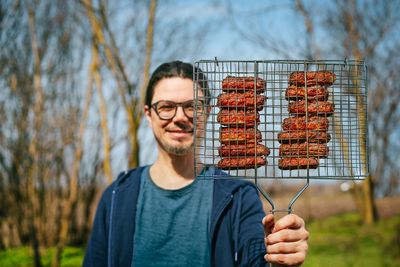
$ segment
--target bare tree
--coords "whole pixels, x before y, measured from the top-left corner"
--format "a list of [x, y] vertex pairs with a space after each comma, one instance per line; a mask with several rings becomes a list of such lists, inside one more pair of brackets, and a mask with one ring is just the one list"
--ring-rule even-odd
[[140, 119], [142, 115], [142, 109], [144, 105], [146, 89], [150, 74], [150, 70], [152, 53], [153, 48], [154, 30], [155, 18], [157, 2], [156, 0], [151, 0], [150, 5], [149, 12], [149, 16], [147, 25], [146, 38], [146, 52], [144, 68], [143, 75], [142, 83], [140, 91], [141, 102], [140, 107], [140, 112], [138, 109], [138, 113], [137, 117]]
[[[0, 97], [0, 195], [0, 207], [8, 207], [0, 210], [0, 248], [31, 244], [35, 257], [35, 266], [41, 266], [40, 247], [56, 246], [57, 250], [53, 258], [53, 266], [59, 266], [63, 248], [72, 241], [83, 245], [89, 231], [97, 200], [103, 187], [113, 181], [112, 149], [121, 143], [128, 145], [129, 167], [139, 165], [138, 157], [140, 146], [137, 135], [138, 128], [142, 118], [143, 103], [141, 98], [154, 62], [169, 59], [179, 54], [179, 58], [188, 58], [191, 53], [200, 47], [205, 35], [206, 24], [198, 28], [194, 27], [191, 18], [168, 18], [166, 23], [158, 13], [168, 10], [168, 5], [154, 1], [137, 1], [119, 2], [115, 5], [103, 0], [61, 1], [17, 1], [5, 0], [0, 3], [0, 83], [2, 90]], [[121, 20], [120, 13], [137, 8], [148, 11], [140, 18]], [[113, 122], [124, 121], [118, 137], [111, 131]], [[114, 161], [124, 162], [126, 157], [122, 155]], [[184, 39], [189, 40], [182, 51], [181, 43]], [[136, 34], [125, 34], [126, 29]], [[133, 38], [124, 43], [123, 38]]]
[[[132, 116], [135, 106], [132, 107], [129, 102], [126, 92], [131, 93], [135, 92], [134, 85], [129, 81], [124, 63], [122, 61], [119, 50], [117, 49], [114, 36], [110, 29], [105, 9], [104, 3], [100, 1], [100, 8], [99, 12], [95, 13], [94, 7], [91, 1], [85, 0], [84, 3], [92, 29], [94, 41], [98, 47], [103, 52], [106, 59], [105, 63], [113, 75], [116, 81], [119, 95], [122, 101], [123, 106], [127, 114], [127, 119], [130, 136], [130, 143], [133, 148], [132, 154], [137, 154], [138, 150], [136, 132], [138, 121]], [[133, 166], [137, 165], [138, 161], [133, 161]], [[97, 85], [99, 85], [100, 77], [97, 80]], [[109, 38], [109, 42], [106, 38], [107, 34]], [[103, 127], [108, 127], [107, 125], [103, 125]]]
[[[105, 45], [104, 37], [102, 32], [103, 30], [101, 25], [94, 14], [94, 10], [93, 6], [92, 1], [85, 0], [84, 4], [91, 26], [93, 33], [94, 38], [93, 39], [92, 51], [93, 55], [92, 67], [94, 80], [99, 98], [100, 113], [101, 119], [101, 125], [103, 136], [103, 140], [104, 162], [103, 160], [104, 171], [108, 182], [111, 183], [113, 178], [111, 167], [111, 158], [110, 160], [111, 147], [108, 127], [109, 127], [107, 120], [107, 107], [102, 90], [102, 78], [100, 73], [101, 67], [102, 62], [100, 52], [100, 46]], [[111, 52], [107, 49], [106, 55], [110, 56]]]
[[[278, 4], [266, 1], [264, 9], [242, 11], [238, 12], [231, 7], [229, 17], [240, 36], [256, 45], [275, 52], [279, 57], [290, 58], [297, 55], [315, 59], [322, 58], [333, 59], [331, 58], [366, 60], [369, 72], [368, 86], [369, 90], [368, 121], [369, 129], [363, 129], [364, 134], [369, 132], [371, 161], [370, 175], [363, 184], [362, 197], [360, 208], [365, 223], [372, 223], [376, 218], [376, 211], [373, 196], [389, 194], [395, 192], [399, 192], [399, 182], [395, 175], [399, 173], [399, 168], [392, 159], [398, 158], [399, 149], [392, 134], [399, 131], [399, 108], [398, 78], [394, 74], [399, 66], [396, 54], [400, 45], [399, 36], [396, 32], [400, 22], [400, 17], [397, 11], [400, 6], [399, 1], [372, 1], [354, 0], [350, 1], [338, 0], [325, 3], [296, 0], [293, 4], [285, 2]], [[259, 22], [263, 19], [269, 23], [268, 17], [269, 13], [283, 8], [292, 11], [293, 18], [298, 12], [303, 18], [304, 24], [295, 23], [291, 24], [293, 31], [300, 34], [290, 36], [292, 40], [296, 40], [296, 47], [279, 36], [271, 35], [267, 28], [259, 29], [258, 25], [267, 25]], [[366, 103], [358, 99], [358, 108], [362, 115]], [[360, 124], [366, 125], [364, 118], [359, 117]], [[363, 156], [368, 151], [362, 151]], [[365, 143], [364, 139], [359, 143]]]
[[71, 167], [69, 187], [69, 195], [64, 201], [62, 207], [59, 232], [58, 241], [56, 247], [56, 252], [53, 257], [52, 264], [53, 267], [60, 266], [62, 252], [67, 241], [72, 212], [73, 208], [77, 201], [78, 197], [78, 186], [80, 164], [83, 152], [83, 140], [85, 128], [87, 123], [89, 110], [92, 97], [93, 90], [92, 86], [95, 74], [97, 70], [97, 53], [94, 47], [92, 54], [92, 61], [89, 67], [88, 83], [82, 115], [80, 122], [76, 143], [73, 163]]
[[[255, 8], [250, 7], [246, 9], [241, 7], [237, 8], [232, 0], [227, 0], [226, 5], [228, 10], [227, 15], [227, 19], [234, 31], [238, 33], [241, 42], [244, 40], [252, 43], [252, 45], [264, 51], [265, 55], [270, 56], [288, 59], [297, 58], [318, 59], [320, 51], [314, 44], [315, 38], [315, 30], [314, 23], [315, 14], [306, 7], [302, 1], [282, 1], [278, 2], [270, 1], [266, 1]], [[300, 23], [287, 24], [280, 20], [276, 20], [276, 14], [283, 11], [292, 11], [292, 17], [299, 16], [294, 11], [298, 11], [304, 20], [304, 24]], [[284, 25], [292, 25], [293, 32], [286, 32], [279, 29]]]
[[[371, 136], [373, 141], [371, 148], [372, 157], [375, 157], [376, 153], [385, 152], [386, 156], [391, 149], [388, 141], [382, 151], [376, 151], [374, 143], [379, 143], [383, 140], [387, 139], [390, 132], [387, 131], [386, 125], [393, 125], [393, 120], [398, 119], [395, 111], [399, 109], [398, 102], [398, 98], [392, 98], [399, 95], [394, 92], [398, 89], [392, 84], [397, 78], [389, 73], [393, 73], [393, 54], [388, 55], [389, 62], [385, 62], [380, 51], [381, 47], [399, 47], [399, 40], [395, 38], [390, 38], [391, 34], [398, 26], [400, 22], [400, 17], [393, 11], [399, 8], [399, 1], [354, 1], [336, 1], [335, 6], [328, 10], [331, 15], [326, 22], [330, 30], [335, 37], [342, 41], [342, 46], [337, 47], [337, 53], [343, 57], [359, 59], [367, 59], [369, 64], [370, 76], [377, 82], [370, 82], [369, 87], [370, 91], [369, 95], [372, 99], [373, 106], [389, 103], [390, 111], [378, 109], [369, 109], [369, 116], [373, 131]], [[393, 167], [386, 163], [390, 161], [384, 159], [375, 166], [371, 166], [371, 174], [363, 184], [363, 206], [362, 211], [364, 222], [371, 224], [377, 217], [376, 209], [373, 200], [373, 195], [381, 190], [375, 187], [381, 181], [385, 179], [384, 174], [379, 166], [385, 166], [382, 168], [389, 168]], [[383, 82], [383, 76], [390, 81], [389, 86], [385, 88], [386, 99], [372, 97], [375, 93], [382, 95], [382, 87], [378, 84]], [[384, 115], [385, 125], [379, 125], [383, 114], [387, 112], [395, 114], [393, 115]], [[381, 135], [376, 135], [376, 129], [384, 129]], [[359, 103], [364, 107], [366, 103]], [[395, 94], [389, 94], [391, 90]]]
[[2, 2], [3, 14], [1, 22], [0, 40], [1, 52], [0, 82], [2, 86], [1, 100], [4, 105], [3, 123], [0, 129], [0, 156], [1, 160], [0, 169], [2, 184], [8, 190], [0, 191], [2, 199], [6, 199], [10, 207], [5, 220], [1, 220], [2, 229], [9, 229], [9, 237], [2, 235], [0, 239], [4, 238], [9, 240], [8, 245], [26, 244], [30, 239], [35, 257], [35, 266], [41, 266], [39, 246], [52, 246], [57, 238], [57, 208], [62, 200], [63, 192], [68, 191], [65, 187], [69, 178], [66, 174], [65, 164], [68, 164], [68, 151], [76, 135], [71, 131], [78, 119], [77, 108], [80, 102], [74, 82], [78, 80], [77, 73], [81, 62], [72, 60], [82, 58], [79, 52], [74, 54], [72, 32], [65, 30], [74, 24], [73, 2], [34, 1], [18, 2]]
[[306, 30], [305, 38], [306, 40], [306, 59], [312, 60], [313, 59], [320, 59], [320, 52], [318, 47], [316, 44], [314, 28], [314, 22], [311, 15], [310, 11], [306, 8], [302, 0], [296, 0], [295, 5], [295, 6], [298, 11], [304, 18], [304, 22]]
[[35, 265], [37, 267], [42, 266], [40, 256], [38, 234], [37, 234], [39, 226], [39, 207], [37, 191], [35, 185], [41, 175], [39, 168], [40, 156], [40, 147], [42, 142], [41, 133], [43, 125], [44, 96], [42, 85], [41, 60], [36, 31], [36, 23], [34, 10], [36, 6], [28, 5], [28, 17], [33, 59], [33, 86], [34, 94], [33, 112], [34, 116], [33, 129], [33, 135], [29, 147], [29, 152], [33, 161], [29, 169], [28, 174], [27, 195], [30, 200], [28, 209], [29, 213], [31, 232], [31, 240], [34, 253]]

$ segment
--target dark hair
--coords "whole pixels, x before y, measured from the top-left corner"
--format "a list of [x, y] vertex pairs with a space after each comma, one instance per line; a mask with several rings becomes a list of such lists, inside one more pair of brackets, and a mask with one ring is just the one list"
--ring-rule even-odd
[[[176, 77], [185, 78], [189, 79], [194, 80], [194, 69], [192, 64], [179, 61], [174, 61], [170, 62], [164, 63], [157, 67], [155, 71], [153, 72], [148, 84], [147, 87], [145, 99], [145, 104], [150, 107], [151, 105], [152, 98], [154, 94], [154, 89], [158, 82], [166, 78], [171, 78]], [[203, 92], [206, 100], [206, 103], [209, 104], [210, 98], [210, 94], [208, 86], [207, 78], [203, 72], [200, 68], [195, 67], [195, 72], [197, 76], [198, 85], [199, 85]]]

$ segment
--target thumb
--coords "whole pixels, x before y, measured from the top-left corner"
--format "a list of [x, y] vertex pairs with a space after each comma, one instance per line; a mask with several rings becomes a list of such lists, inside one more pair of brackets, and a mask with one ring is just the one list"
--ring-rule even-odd
[[274, 217], [275, 216], [271, 214], [267, 214], [262, 220], [262, 223], [264, 227], [264, 231], [266, 236], [269, 236], [267, 235], [271, 234], [275, 224]]

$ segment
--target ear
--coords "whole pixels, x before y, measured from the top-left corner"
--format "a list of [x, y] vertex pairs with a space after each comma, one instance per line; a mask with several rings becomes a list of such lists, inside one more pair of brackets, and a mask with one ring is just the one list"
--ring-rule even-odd
[[152, 128], [152, 123], [151, 112], [151, 108], [147, 105], [145, 105], [144, 108], [144, 114], [148, 122], [150, 128]]

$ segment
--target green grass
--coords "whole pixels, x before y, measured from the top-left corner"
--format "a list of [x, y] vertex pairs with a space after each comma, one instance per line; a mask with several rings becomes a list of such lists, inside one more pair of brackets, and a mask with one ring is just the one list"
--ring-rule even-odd
[[[21, 247], [23, 248], [18, 248], [4, 251], [0, 251], [0, 267], [29, 267], [33, 266], [33, 256], [31, 248], [27, 247]], [[64, 267], [74, 267], [81, 266], [84, 252], [83, 248], [67, 247], [63, 252], [61, 266]], [[56, 250], [53, 248], [41, 250], [42, 262], [43, 266], [51, 266], [51, 261], [53, 254]]]
[[[389, 267], [400, 266], [400, 216], [384, 219], [372, 226], [368, 226], [362, 225], [359, 216], [355, 214], [345, 214], [307, 223], [307, 228], [310, 232], [309, 251], [304, 267], [338, 267], [342, 266], [349, 267]], [[31, 249], [26, 247], [4, 251], [0, 251], [0, 267], [31, 267], [33, 261]], [[62, 267], [72, 267], [81, 266], [84, 250], [81, 248], [75, 248], [69, 247], [64, 250], [62, 258]], [[55, 249], [47, 249], [42, 251], [42, 261], [44, 266], [50, 266], [51, 259]]]
[[310, 267], [322, 266], [326, 267], [347, 266], [351, 267], [386, 266], [400, 266], [400, 216], [385, 219], [372, 226], [366, 226], [362, 224], [358, 215], [354, 214], [346, 214], [310, 223], [306, 226], [310, 232], [309, 251], [304, 267]]

